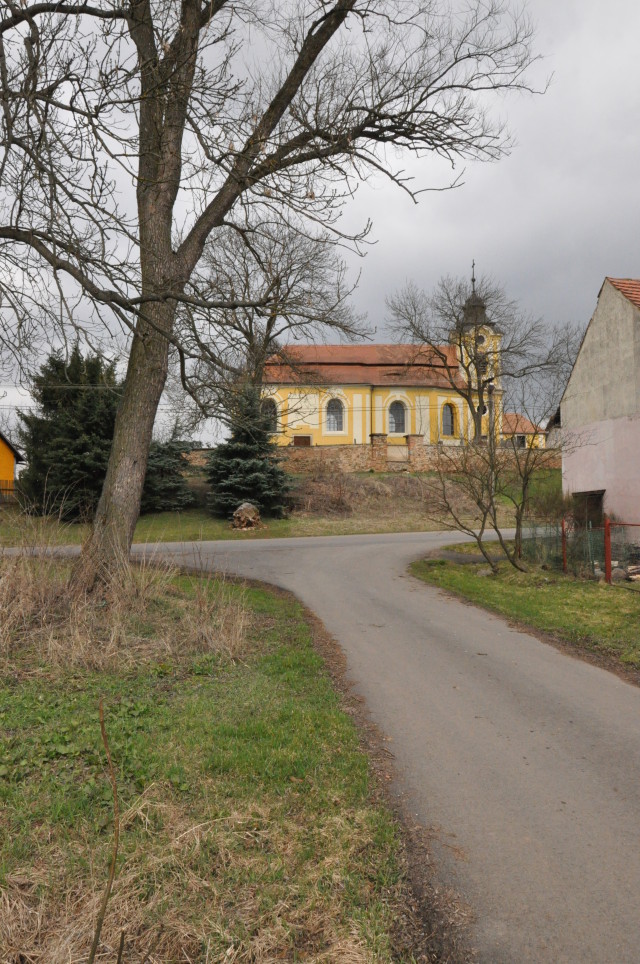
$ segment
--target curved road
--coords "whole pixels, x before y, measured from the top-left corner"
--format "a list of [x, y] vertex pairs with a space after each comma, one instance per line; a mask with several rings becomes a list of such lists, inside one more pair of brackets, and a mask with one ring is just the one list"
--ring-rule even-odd
[[419, 823], [434, 829], [433, 848], [440, 883], [454, 888], [476, 914], [471, 936], [481, 962], [615, 964], [640, 961], [640, 791], [640, 690], [607, 672], [570, 657], [482, 611], [454, 600], [407, 575], [407, 564], [436, 545], [454, 541], [450, 532], [337, 537], [163, 545], [161, 551], [185, 563], [262, 580], [291, 590], [320, 617], [347, 654], [349, 676], [367, 702], [372, 719], [392, 742], [401, 792]]

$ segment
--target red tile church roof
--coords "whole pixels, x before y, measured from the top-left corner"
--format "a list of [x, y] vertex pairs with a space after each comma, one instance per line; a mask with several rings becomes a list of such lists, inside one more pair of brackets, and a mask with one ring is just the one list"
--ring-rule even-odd
[[364, 344], [360, 345], [291, 345], [284, 348], [281, 356], [273, 356], [265, 366], [264, 382], [268, 384], [397, 386], [432, 387], [450, 387], [448, 370], [455, 374], [456, 381], [462, 381], [458, 373], [458, 362], [454, 346], [442, 346], [443, 358], [426, 346], [399, 344]]

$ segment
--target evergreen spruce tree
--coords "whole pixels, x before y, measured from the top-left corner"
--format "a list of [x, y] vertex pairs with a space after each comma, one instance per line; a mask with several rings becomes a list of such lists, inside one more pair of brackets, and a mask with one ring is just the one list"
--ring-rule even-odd
[[269, 416], [261, 410], [260, 388], [248, 384], [239, 392], [231, 420], [231, 437], [215, 449], [208, 459], [207, 478], [213, 490], [207, 504], [214, 515], [230, 517], [241, 502], [248, 501], [256, 505], [263, 515], [279, 518], [285, 514], [290, 484], [288, 476], [278, 463], [276, 446], [271, 437]]
[[[113, 362], [107, 362], [99, 356], [83, 356], [76, 345], [68, 361], [53, 353], [41, 368], [32, 385], [32, 394], [36, 403], [36, 412], [20, 412], [21, 427], [19, 432], [27, 466], [20, 477], [19, 488], [26, 506], [37, 513], [56, 513], [68, 520], [90, 519], [93, 515], [103, 486], [113, 435], [115, 416], [121, 391]], [[181, 455], [189, 448], [185, 443], [171, 441], [167, 443], [152, 443], [143, 493], [141, 512], [182, 509], [194, 502], [185, 477], [185, 463]]]
[[119, 390], [114, 365], [97, 356], [83, 357], [77, 344], [67, 361], [57, 353], [50, 356], [33, 381], [32, 391], [37, 407], [35, 412], [20, 412], [21, 427], [19, 432], [27, 466], [20, 478], [20, 490], [28, 506], [38, 512], [57, 512], [67, 519], [88, 518], [95, 510], [106, 472], [119, 396]]
[[194, 494], [188, 483], [185, 473], [188, 467], [183, 456], [192, 448], [187, 443], [173, 440], [164, 443], [152, 442], [150, 447], [147, 470], [141, 503], [141, 514], [163, 511], [179, 511], [194, 504]]

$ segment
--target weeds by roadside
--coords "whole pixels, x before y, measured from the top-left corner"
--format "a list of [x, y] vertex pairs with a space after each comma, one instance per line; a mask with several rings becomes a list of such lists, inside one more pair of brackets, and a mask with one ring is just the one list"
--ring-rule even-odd
[[94, 961], [115, 964], [122, 939], [123, 962], [261, 962], [304, 959], [320, 962], [391, 962], [394, 909], [401, 889], [395, 824], [383, 807], [371, 803], [367, 760], [358, 748], [358, 738], [312, 648], [310, 630], [297, 603], [262, 591], [149, 566], [124, 570], [96, 596], [75, 599], [64, 592], [69, 571], [65, 561], [24, 555], [0, 559], [1, 652], [0, 703], [0, 944], [3, 964], [58, 964], [87, 960], [111, 856], [113, 805], [100, 734], [98, 706], [103, 699], [120, 801], [120, 842], [115, 879]]
[[0, 667], [6, 670], [10, 661], [14, 671], [28, 665], [32, 672], [39, 664], [50, 670], [77, 667], [95, 670], [132, 669], [147, 663], [188, 658], [198, 653], [221, 653], [233, 658], [240, 656], [246, 644], [248, 617], [241, 590], [220, 580], [180, 577], [170, 567], [157, 565], [121, 566], [104, 585], [100, 593], [87, 596], [68, 592], [69, 567], [54, 557], [22, 555], [0, 557]]

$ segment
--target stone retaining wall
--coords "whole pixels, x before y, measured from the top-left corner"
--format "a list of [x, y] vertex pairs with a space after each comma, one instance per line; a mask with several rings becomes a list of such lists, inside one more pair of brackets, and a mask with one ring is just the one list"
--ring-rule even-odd
[[277, 452], [282, 459], [283, 467], [295, 474], [311, 474], [317, 472], [320, 467], [329, 470], [333, 469], [346, 473], [367, 471], [373, 468], [371, 445], [360, 445], [348, 444], [346, 445], [316, 446], [304, 447], [289, 446], [280, 448]]
[[[434, 445], [426, 445], [422, 435], [405, 435], [407, 457], [400, 460], [388, 457], [387, 435], [383, 434], [371, 434], [371, 444], [354, 444], [304, 447], [288, 446], [279, 448], [283, 466], [294, 474], [309, 474], [317, 472], [320, 468], [348, 473], [368, 471], [384, 472], [395, 471], [419, 471], [423, 472], [435, 470], [439, 447]], [[209, 449], [191, 451], [186, 457], [188, 462], [195, 467], [205, 467]], [[545, 458], [545, 468], [561, 468], [561, 453], [557, 451]]]

